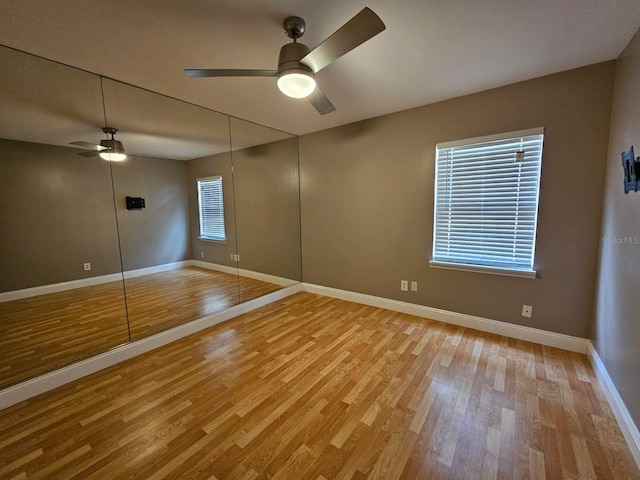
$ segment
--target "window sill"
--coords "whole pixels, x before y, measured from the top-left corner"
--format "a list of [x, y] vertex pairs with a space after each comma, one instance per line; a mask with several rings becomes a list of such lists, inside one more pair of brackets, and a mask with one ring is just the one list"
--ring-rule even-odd
[[226, 243], [226, 238], [225, 240], [221, 240], [205, 237], [203, 237], [199, 236], [198, 239], [200, 240], [217, 243]]
[[533, 270], [529, 271], [525, 270], [519, 270], [485, 266], [461, 264], [448, 262], [430, 260], [429, 264], [431, 268], [436, 268], [481, 273], [508, 276], [533, 279], [537, 277], [537, 271]]

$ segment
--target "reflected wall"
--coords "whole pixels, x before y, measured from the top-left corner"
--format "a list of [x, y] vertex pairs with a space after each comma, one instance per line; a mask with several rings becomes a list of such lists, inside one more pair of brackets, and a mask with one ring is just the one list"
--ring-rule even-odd
[[[0, 198], [0, 348], [4, 355], [0, 368], [0, 388], [216, 312], [299, 281], [301, 274], [297, 137], [237, 119], [201, 107], [0, 46], [0, 169], [4, 180]], [[225, 241], [213, 241], [200, 237], [197, 179], [219, 175], [223, 180]], [[118, 128], [115, 138], [123, 143], [128, 156], [124, 162], [104, 162], [94, 147], [106, 138], [102, 127]], [[127, 208], [126, 197], [145, 198], [145, 208]]]
[[[201, 265], [193, 265], [191, 229], [198, 226], [197, 205], [189, 195], [188, 169], [191, 161], [214, 155], [223, 155], [230, 150], [229, 120], [226, 115], [110, 79], [102, 79], [106, 120], [109, 126], [118, 128], [118, 138], [126, 148], [127, 160], [112, 163], [115, 206], [117, 215], [131, 338], [135, 340], [223, 310], [239, 302], [236, 267], [222, 273], [210, 268], [208, 256], [200, 256]], [[213, 176], [232, 169], [229, 155], [218, 164], [202, 170], [202, 176]], [[226, 242], [235, 252], [234, 214], [231, 208], [225, 214], [226, 230], [231, 233]], [[144, 198], [145, 208], [127, 209], [126, 197]], [[233, 190], [229, 176], [228, 205], [233, 205]], [[196, 217], [189, 213], [195, 204]]]
[[262, 126], [232, 117], [230, 125], [233, 140], [232, 157], [236, 198], [236, 218], [238, 234], [238, 249], [241, 253], [239, 264], [241, 272], [258, 272], [275, 282], [290, 284], [292, 280], [301, 281], [301, 256], [298, 151], [298, 138], [273, 130], [265, 132]]
[[100, 129], [104, 124], [100, 80], [97, 76], [2, 47], [0, 55], [0, 170], [3, 182], [0, 191], [0, 302], [0, 386], [8, 385], [102, 352], [129, 340], [118, 243], [117, 224], [113, 203], [111, 165], [97, 158], [80, 157], [69, 143], [102, 133]]

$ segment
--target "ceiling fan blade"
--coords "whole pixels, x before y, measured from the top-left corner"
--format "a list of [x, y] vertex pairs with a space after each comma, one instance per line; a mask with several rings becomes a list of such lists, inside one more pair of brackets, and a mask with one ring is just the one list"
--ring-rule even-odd
[[78, 153], [78, 155], [89, 158], [92, 157], [98, 156], [100, 153], [99, 151], [95, 150], [89, 150], [91, 151], [87, 151]]
[[386, 28], [381, 19], [370, 8], [366, 7], [320, 44], [303, 57], [300, 62], [308, 66], [315, 72], [317, 72], [353, 49], [375, 36]]
[[262, 70], [240, 69], [184, 69], [186, 75], [192, 78], [217, 77], [275, 77], [279, 74], [277, 70]]
[[319, 113], [323, 115], [330, 113], [336, 110], [335, 106], [331, 102], [321, 90], [317, 85], [314, 91], [308, 98], [310, 102]]
[[94, 144], [82, 141], [74, 141], [69, 144], [74, 145], [85, 149], [98, 151], [102, 151], [107, 149], [108, 148], [98, 144]]

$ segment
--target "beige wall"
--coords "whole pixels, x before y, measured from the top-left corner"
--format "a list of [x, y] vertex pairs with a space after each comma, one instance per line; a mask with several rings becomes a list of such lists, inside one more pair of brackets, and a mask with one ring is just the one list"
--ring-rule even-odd
[[[78, 149], [0, 139], [0, 169], [3, 181], [0, 197], [0, 291], [9, 291], [115, 273], [121, 270], [118, 236], [119, 231], [123, 270], [132, 270], [190, 259], [189, 228], [186, 161], [130, 156], [125, 162], [109, 164], [98, 157], [80, 157]], [[125, 196], [140, 196], [146, 199], [146, 208], [142, 210], [126, 210]], [[114, 206], [114, 192], [118, 218], [117, 230]], [[91, 271], [84, 271], [83, 265], [91, 262]], [[111, 176], [110, 167], [113, 167], [113, 191]]]
[[300, 222], [297, 138], [291, 138], [233, 152], [234, 179], [238, 248], [241, 268], [295, 280], [301, 280], [301, 269]]
[[[301, 280], [300, 249], [300, 220], [297, 137], [224, 153], [188, 161], [192, 255], [194, 259], [229, 266], [237, 266], [243, 269], [296, 280]], [[215, 242], [198, 239], [199, 227], [196, 178], [222, 175], [227, 242]], [[229, 254], [240, 253], [240, 263], [231, 261]]]
[[[230, 259], [230, 254], [237, 253], [235, 226], [235, 217], [233, 179], [231, 165], [231, 153], [224, 153], [200, 158], [186, 162], [188, 171], [188, 185], [191, 247], [193, 259], [227, 266], [236, 267], [236, 263]], [[199, 239], [199, 217], [197, 183], [197, 179], [220, 175], [222, 179], [226, 242], [221, 242]]]
[[[408, 302], [588, 338], [595, 276], [603, 182], [613, 82], [614, 62], [608, 62], [307, 135], [300, 137], [303, 281]], [[429, 268], [432, 244], [435, 143], [523, 129], [546, 127], [542, 172], [537, 247], [535, 263], [540, 278], [528, 279]], [[419, 292], [400, 292], [400, 279], [419, 281]], [[533, 305], [533, 319], [521, 317], [522, 304]]]
[[[8, 291], [120, 272], [120, 261], [109, 164], [99, 158], [84, 158], [77, 155], [78, 149], [0, 139], [0, 177], [2, 181], [0, 192], [0, 292]], [[92, 271], [84, 271], [84, 262], [91, 262]]]
[[[113, 173], [115, 200], [117, 209], [123, 269], [127, 271], [186, 260], [191, 257], [191, 248], [189, 240], [189, 224], [186, 161], [129, 155], [126, 161], [113, 164]], [[126, 210], [126, 196], [145, 198], [145, 208], [138, 210]]]
[[638, 360], [640, 347], [640, 191], [624, 194], [621, 152], [629, 149], [632, 144], [635, 148], [636, 156], [640, 156], [640, 30], [617, 61], [609, 150], [606, 167], [606, 180], [602, 216], [601, 251], [595, 308], [594, 341], [596, 348], [635, 422], [640, 426], [640, 390], [637, 385], [640, 378], [640, 364]]

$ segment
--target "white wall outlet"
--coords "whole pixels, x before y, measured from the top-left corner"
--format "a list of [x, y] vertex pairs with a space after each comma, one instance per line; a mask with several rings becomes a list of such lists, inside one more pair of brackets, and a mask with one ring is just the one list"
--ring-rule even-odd
[[240, 260], [240, 255], [238, 254], [233, 254], [232, 257], [233, 257], [232, 260], [236, 262], [239, 262]]
[[401, 291], [408, 291], [408, 281], [406, 280], [401, 280]]
[[84, 271], [90, 271], [91, 269], [91, 264], [89, 263], [84, 263], [83, 268], [84, 266]]
[[234, 254], [232, 253], [230, 253], [230, 260], [232, 260], [233, 262], [234, 258]]
[[417, 292], [418, 290], [418, 282], [416, 281], [411, 281], [410, 287], [412, 292]]
[[205, 254], [204, 256], [204, 252], [201, 251], [200, 253], [200, 257], [203, 258], [204, 258]]
[[522, 316], [524, 317], [531, 318], [532, 316], [532, 311], [533, 307], [529, 305], [523, 305], [522, 310]]

